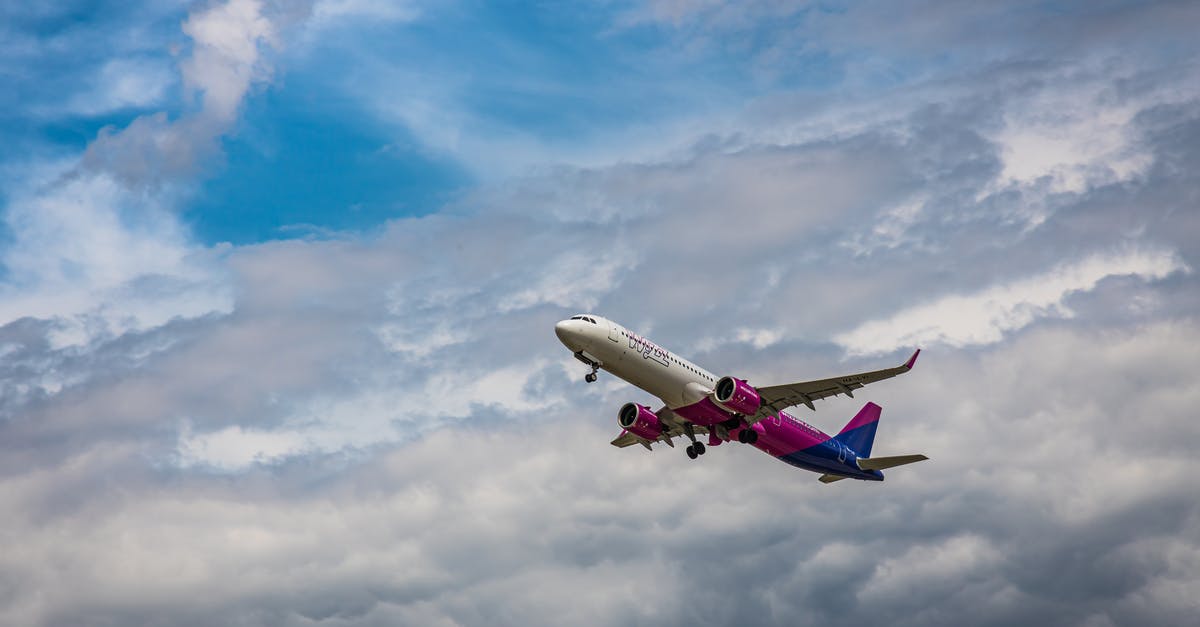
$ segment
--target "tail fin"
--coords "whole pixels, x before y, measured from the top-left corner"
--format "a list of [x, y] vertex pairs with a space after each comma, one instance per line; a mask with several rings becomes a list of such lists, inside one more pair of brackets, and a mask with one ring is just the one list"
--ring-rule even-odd
[[881, 407], [872, 402], [868, 402], [843, 428], [834, 438], [852, 450], [860, 457], [870, 457], [872, 446], [881, 412]]

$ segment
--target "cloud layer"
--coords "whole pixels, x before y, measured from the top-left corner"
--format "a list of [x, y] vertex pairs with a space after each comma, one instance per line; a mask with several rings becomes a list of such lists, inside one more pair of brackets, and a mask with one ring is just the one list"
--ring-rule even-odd
[[[1012, 625], [1185, 625], [1194, 620], [1200, 573], [1200, 521], [1194, 496], [1200, 291], [1199, 83], [1200, 52], [1184, 24], [1196, 10], [1187, 2], [1078, 4], [1052, 16], [1033, 6], [966, 9], [950, 2], [866, 3], [827, 13], [818, 7], [751, 3], [738, 13], [711, 2], [617, 3], [584, 20], [549, 7], [524, 15], [540, 28], [434, 6], [323, 1], [310, 8], [236, 0], [145, 13], [150, 50], [117, 46], [87, 62], [97, 78], [38, 100], [20, 113], [96, 125], [83, 146], [27, 137], [39, 150], [4, 159], [0, 294], [0, 503], [9, 516], [0, 535], [0, 623], [29, 625], [764, 624]], [[803, 413], [822, 430], [836, 429], [868, 399], [884, 406], [878, 454], [927, 453], [930, 462], [889, 472], [885, 484], [825, 484], [745, 447], [722, 445], [695, 463], [676, 450], [618, 450], [608, 445], [621, 403], [656, 401], [607, 375], [594, 385], [552, 335], [553, 322], [582, 309], [606, 314], [715, 371], [769, 384], [891, 365], [916, 344], [926, 348], [915, 372]], [[321, 109], [333, 92], [376, 145], [451, 159], [476, 179], [433, 212], [400, 213], [367, 229], [231, 245], [201, 241], [186, 210], [220, 176], [230, 141], [263, 142], [254, 121], [280, 107]], [[49, 10], [0, 20], [31, 44], [12, 60], [54, 60], [56, 41], [121, 40], [99, 16], [91, 38], [62, 25], [79, 22]], [[426, 35], [472, 26], [457, 48], [418, 46]], [[646, 84], [668, 107], [617, 107]], [[455, 70], [444, 82], [426, 82], [416, 65]], [[525, 81], [503, 93], [514, 66]], [[328, 58], [357, 60], [331, 73]], [[326, 89], [296, 96], [295, 83]], [[573, 126], [564, 101], [587, 122]], [[542, 116], [537, 93], [556, 111]]]
[[1044, 317], [1073, 317], [1073, 312], [1066, 306], [1065, 299], [1074, 293], [1094, 290], [1100, 281], [1110, 277], [1131, 276], [1146, 280], [1162, 279], [1173, 272], [1189, 270], [1175, 254], [1158, 251], [1135, 251], [1121, 254], [1092, 256], [1077, 262], [1065, 264], [1040, 275], [993, 286], [979, 293], [946, 297], [927, 304], [902, 311], [884, 320], [873, 320], [833, 339], [854, 355], [888, 352], [906, 347], [938, 343], [953, 347], [987, 344], [1001, 341], [1005, 333], [1018, 330]]

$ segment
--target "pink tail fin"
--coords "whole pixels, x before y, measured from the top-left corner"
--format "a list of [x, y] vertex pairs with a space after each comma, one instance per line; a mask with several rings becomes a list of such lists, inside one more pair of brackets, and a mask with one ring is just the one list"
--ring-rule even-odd
[[859, 457], [869, 457], [882, 409], [879, 405], [869, 401], [843, 428], [835, 438], [855, 452]]

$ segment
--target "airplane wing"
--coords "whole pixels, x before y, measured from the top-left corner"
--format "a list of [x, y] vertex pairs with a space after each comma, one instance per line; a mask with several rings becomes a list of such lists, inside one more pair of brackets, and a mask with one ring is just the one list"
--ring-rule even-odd
[[891, 368], [820, 380], [756, 388], [762, 400], [762, 404], [752, 421], [756, 422], [787, 408], [803, 404], [815, 411], [814, 401], [841, 394], [853, 397], [852, 391], [868, 384], [905, 373], [912, 369], [920, 352], [919, 348], [904, 364]]
[[[657, 441], [665, 441], [669, 446], [674, 447], [673, 439], [680, 436], [684, 435], [683, 425], [685, 421], [667, 407], [664, 406], [655, 412], [664, 427], [663, 431]], [[610, 443], [620, 449], [637, 444], [641, 444], [650, 450], [650, 443], [631, 433], [624, 431]], [[693, 431], [695, 435], [707, 434], [708, 430], [704, 427], [699, 425], [693, 425]]]

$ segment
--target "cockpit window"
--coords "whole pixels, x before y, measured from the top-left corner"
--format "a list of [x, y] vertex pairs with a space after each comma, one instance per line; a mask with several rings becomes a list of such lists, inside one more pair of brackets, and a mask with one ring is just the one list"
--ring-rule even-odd
[[593, 324], [596, 324], [596, 322], [594, 319], [587, 317], [583, 318]]
[[582, 316], [573, 316], [569, 319], [572, 320], [581, 320], [585, 318]]

